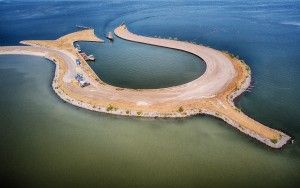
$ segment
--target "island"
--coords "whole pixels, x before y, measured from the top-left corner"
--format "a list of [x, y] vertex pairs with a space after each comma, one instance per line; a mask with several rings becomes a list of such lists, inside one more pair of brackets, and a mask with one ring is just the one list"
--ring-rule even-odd
[[[198, 114], [202, 114], [214, 116], [223, 120], [240, 131], [273, 148], [280, 148], [287, 143], [291, 137], [284, 133], [266, 126], [256, 121], [245, 114], [234, 105], [234, 99], [241, 94], [250, 86], [251, 78], [251, 71], [247, 64], [230, 53], [219, 51], [215, 49], [201, 45], [177, 40], [147, 37], [131, 33], [127, 28], [125, 24], [122, 24], [114, 30], [115, 35], [125, 40], [151, 45], [179, 50], [193, 54], [202, 59], [206, 64], [206, 69], [203, 75], [193, 81], [180, 85], [171, 87], [156, 89], [135, 89], [116, 87], [103, 82], [94, 72], [75, 47], [74, 43], [78, 41], [103, 42], [103, 40], [99, 38], [94, 34], [94, 30], [89, 28], [66, 35], [54, 40], [33, 40], [21, 41], [21, 43], [28, 46], [4, 46], [0, 47], [0, 54], [22, 54], [38, 56], [46, 58], [52, 61], [56, 66], [52, 86], [54, 90], [60, 98], [69, 103], [80, 107], [95, 111], [126, 116], [180, 118]], [[83, 82], [89, 84], [81, 84]]]

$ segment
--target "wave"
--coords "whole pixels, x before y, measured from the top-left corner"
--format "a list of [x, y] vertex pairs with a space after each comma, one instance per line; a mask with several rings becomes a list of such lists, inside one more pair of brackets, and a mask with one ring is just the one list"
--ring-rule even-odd
[[288, 21], [284, 22], [281, 22], [281, 24], [287, 25], [291, 25], [300, 27], [300, 22], [294, 21]]

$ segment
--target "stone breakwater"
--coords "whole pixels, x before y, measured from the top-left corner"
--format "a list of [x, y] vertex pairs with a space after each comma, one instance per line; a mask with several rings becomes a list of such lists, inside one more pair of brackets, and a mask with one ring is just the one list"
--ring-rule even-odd
[[[290, 137], [282, 132], [270, 128], [250, 118], [234, 106], [233, 99], [246, 90], [250, 83], [251, 79], [251, 72], [248, 66], [242, 61], [233, 56], [208, 47], [184, 42], [166, 39], [159, 39], [137, 35], [129, 32], [125, 25], [121, 25], [115, 29], [115, 34], [119, 37], [130, 41], [180, 50], [193, 54], [204, 60], [207, 66], [205, 73], [200, 77], [188, 83], [172, 87], [157, 89], [131, 89], [114, 87], [103, 82], [93, 71], [76, 50], [72, 44], [76, 41], [86, 41], [101, 42], [103, 41], [95, 36], [93, 30], [85, 30], [69, 34], [56, 40], [22, 41], [22, 43], [31, 46], [0, 47], [0, 54], [24, 54], [40, 56], [44, 57], [56, 63], [55, 74], [52, 84], [53, 89], [62, 99], [71, 104], [84, 108], [95, 111], [119, 115], [146, 117], [185, 117], [197, 114], [208, 114], [222, 119], [229, 124], [246, 134], [260, 141], [273, 148], [280, 148], [289, 141]], [[83, 88], [80, 87], [74, 78], [77, 72], [82, 73], [85, 78], [89, 81], [91, 85]], [[76, 65], [75, 60], [80, 59], [81, 65]]]

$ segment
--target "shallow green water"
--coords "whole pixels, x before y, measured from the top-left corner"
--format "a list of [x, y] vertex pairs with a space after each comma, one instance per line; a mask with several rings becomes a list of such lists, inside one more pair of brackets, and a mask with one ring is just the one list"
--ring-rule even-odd
[[[0, 56], [0, 187], [214, 187], [298, 187], [300, 183], [300, 102], [299, 98], [300, 88], [300, 52], [299, 3], [292, 1], [263, 0], [257, 1], [155, 1], [148, 1], [46, 2], [0, 2], [0, 45], [15, 45], [22, 39], [53, 39], [70, 32], [76, 31], [75, 24], [90, 26], [94, 27], [97, 35], [101, 37], [124, 20], [132, 32], [148, 36], [176, 37], [181, 40], [197, 42], [222, 50], [227, 50], [240, 56], [251, 68], [253, 75], [253, 89], [242, 96], [236, 101], [237, 105], [250, 116], [273, 128], [279, 129], [293, 136], [295, 143], [288, 145], [282, 150], [273, 150], [238, 132], [223, 122], [207, 116], [199, 116], [183, 119], [154, 119], [128, 118], [92, 112], [72, 106], [62, 101], [55, 95], [50, 86], [55, 66], [50, 62], [40, 58], [25, 56]], [[138, 85], [140, 80], [145, 83], [168, 84], [171, 78], [178, 82], [178, 76], [188, 72], [187, 80], [192, 79], [201, 71], [199, 60], [191, 55], [174, 51], [164, 50], [165, 54], [159, 49], [118, 40], [113, 44], [97, 44], [86, 43], [81, 45], [90, 53], [97, 55], [97, 62], [92, 65], [106, 81], [116, 85], [129, 84]], [[138, 64], [143, 58], [137, 55], [142, 53], [147, 62], [155, 65]], [[165, 69], [175, 57], [177, 63], [170, 67], [176, 71]], [[161, 83], [154, 78], [164, 76]], [[124, 77], [132, 79], [123, 81]], [[162, 70], [169, 74], [161, 74]]]
[[14, 184], [33, 186], [87, 186], [102, 185], [106, 187], [129, 187], [136, 186], [148, 187], [159, 186], [190, 187], [207, 186], [241, 186], [246, 187], [274, 185], [281, 187], [285, 185], [295, 185], [299, 166], [295, 165], [299, 159], [287, 149], [283, 151], [274, 151], [237, 132], [221, 121], [205, 116], [182, 119], [156, 119], [128, 118], [96, 113], [74, 107], [61, 101], [53, 92], [50, 87], [54, 66], [51, 62], [36, 57], [24, 56], [0, 56], [1, 94], [0, 122], [1, 158], [1, 177], [5, 177], [9, 184]]

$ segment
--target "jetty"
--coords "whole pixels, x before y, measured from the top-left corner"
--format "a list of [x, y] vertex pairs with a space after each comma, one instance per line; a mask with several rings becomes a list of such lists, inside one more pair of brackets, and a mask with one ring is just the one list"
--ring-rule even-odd
[[[57, 95], [70, 104], [91, 110], [101, 112], [119, 115], [145, 117], [185, 117], [198, 114], [207, 114], [222, 119], [230, 125], [240, 131], [273, 148], [279, 148], [288, 143], [291, 137], [281, 131], [266, 126], [256, 121], [245, 114], [235, 106], [233, 100], [238, 96], [247, 90], [250, 85], [251, 79], [251, 70], [244, 62], [229, 54], [204, 46], [176, 40], [146, 37], [132, 33], [128, 30], [124, 23], [114, 30], [115, 35], [125, 40], [184, 51], [195, 55], [204, 60], [206, 64], [206, 71], [198, 78], [190, 82], [180, 85], [172, 87], [156, 89], [141, 89], [137, 90], [117, 87], [107, 84], [100, 79], [94, 72], [83, 57], [79, 53], [74, 46], [74, 42], [83, 41], [104, 42], [96, 36], [91, 28], [69, 34], [55, 40], [37, 40], [21, 41], [22, 44], [31, 45], [29, 46], [12, 46], [0, 47], [0, 54], [26, 54], [44, 57], [52, 61], [56, 64], [55, 75], [53, 79], [52, 86]], [[80, 82], [82, 77], [88, 85], [74, 84], [74, 82]], [[77, 76], [78, 72], [80, 77]]]
[[80, 52], [79, 54], [83, 57], [85, 61], [95, 61], [95, 57], [92, 55], [88, 55], [84, 52]]

